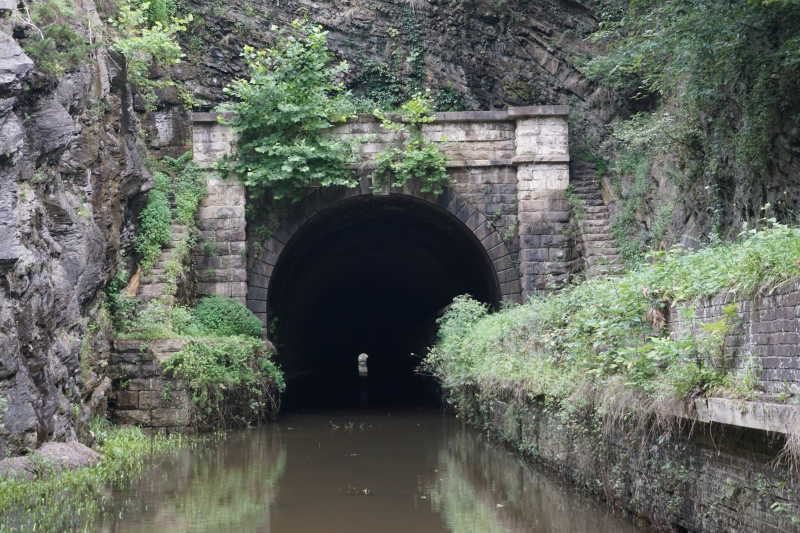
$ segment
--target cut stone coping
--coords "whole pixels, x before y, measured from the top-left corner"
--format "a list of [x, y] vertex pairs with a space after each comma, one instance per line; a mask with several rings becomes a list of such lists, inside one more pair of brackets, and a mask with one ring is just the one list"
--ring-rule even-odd
[[674, 415], [680, 417], [705, 423], [716, 423], [758, 430], [784, 434], [800, 434], [800, 405], [749, 400], [712, 397], [710, 398], [698, 398], [693, 401], [693, 411], [687, 407], [676, 408]]
[[[517, 156], [512, 159], [490, 160], [472, 160], [448, 159], [446, 163], [446, 168], [476, 168], [491, 167], [514, 166], [525, 163], [537, 164], [558, 163], [569, 163], [569, 156]], [[364, 161], [366, 162], [355, 163], [351, 165], [352, 168], [363, 169], [367, 170], [377, 168], [377, 164], [373, 161]]]
[[[542, 105], [535, 106], [511, 107], [505, 110], [487, 111], [441, 112], [434, 114], [435, 122], [487, 122], [508, 121], [539, 117], [561, 117], [569, 115], [569, 105]], [[233, 117], [234, 113], [206, 112], [193, 112], [190, 119], [195, 123], [215, 123], [222, 119], [229, 119]], [[347, 122], [369, 122], [377, 120], [373, 115], [361, 115], [355, 119]], [[401, 118], [399, 114], [390, 114], [386, 116], [395, 119]]]

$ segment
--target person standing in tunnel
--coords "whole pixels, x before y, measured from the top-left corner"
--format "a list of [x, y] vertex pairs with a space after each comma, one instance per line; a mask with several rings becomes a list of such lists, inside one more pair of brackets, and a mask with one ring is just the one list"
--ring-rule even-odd
[[363, 378], [368, 377], [368, 368], [367, 363], [369, 355], [365, 353], [361, 353], [357, 358], [358, 370], [359, 376]]
[[363, 408], [368, 407], [369, 402], [368, 385], [368, 369], [367, 362], [369, 357], [367, 353], [362, 353], [357, 356], [357, 366], [359, 378], [360, 390], [360, 406]]

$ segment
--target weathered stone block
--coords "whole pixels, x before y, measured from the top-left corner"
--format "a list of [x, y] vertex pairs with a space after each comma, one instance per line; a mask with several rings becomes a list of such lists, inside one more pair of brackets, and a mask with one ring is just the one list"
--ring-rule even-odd
[[113, 393], [112, 397], [117, 409], [122, 410], [134, 410], [139, 409], [138, 392], [123, 390], [121, 391], [117, 391]]
[[115, 422], [120, 424], [127, 425], [149, 426], [151, 420], [150, 415], [150, 411], [142, 410], [114, 410], [112, 417]]
[[188, 425], [190, 421], [190, 410], [187, 408], [160, 408], [151, 410], [150, 424], [155, 427], [184, 427]]

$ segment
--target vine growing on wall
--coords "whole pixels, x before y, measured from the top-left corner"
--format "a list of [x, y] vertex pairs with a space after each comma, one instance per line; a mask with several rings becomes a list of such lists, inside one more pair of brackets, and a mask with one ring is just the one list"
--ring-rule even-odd
[[423, 125], [433, 122], [432, 103], [429, 94], [421, 93], [402, 105], [400, 109], [400, 120], [396, 121], [390, 116], [376, 109], [375, 115], [381, 122], [382, 128], [396, 133], [403, 137], [403, 146], [390, 148], [376, 155], [376, 168], [372, 175], [374, 186], [387, 186], [400, 188], [412, 181], [419, 184], [421, 192], [440, 194], [449, 182], [449, 177], [446, 166], [447, 158], [432, 141], [427, 140], [423, 133]]

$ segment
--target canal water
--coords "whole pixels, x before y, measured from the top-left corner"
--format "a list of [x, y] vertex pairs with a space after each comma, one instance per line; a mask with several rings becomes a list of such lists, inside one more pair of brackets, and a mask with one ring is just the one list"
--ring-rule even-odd
[[183, 532], [284, 533], [624, 533], [638, 531], [630, 523], [526, 463], [438, 410], [350, 411], [292, 414], [282, 417], [279, 423], [234, 433], [209, 445], [158, 461], [133, 487], [113, 493], [113, 512], [106, 514], [96, 531], [134, 533]]

